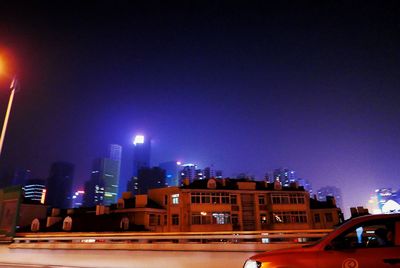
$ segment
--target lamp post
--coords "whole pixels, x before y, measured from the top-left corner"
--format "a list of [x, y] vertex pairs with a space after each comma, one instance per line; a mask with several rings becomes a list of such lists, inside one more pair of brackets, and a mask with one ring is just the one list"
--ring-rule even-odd
[[14, 96], [15, 92], [17, 88], [18, 81], [17, 81], [16, 77], [14, 77], [11, 83], [10, 88], [11, 91], [9, 100], [7, 108], [5, 117], [1, 134], [0, 139], [0, 156], [1, 156], [4, 140], [8, 122]]

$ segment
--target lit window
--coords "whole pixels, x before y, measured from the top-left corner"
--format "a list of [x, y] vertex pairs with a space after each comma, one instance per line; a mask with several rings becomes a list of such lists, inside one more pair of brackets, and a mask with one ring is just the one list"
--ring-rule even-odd
[[212, 213], [213, 219], [213, 224], [230, 224], [230, 213], [228, 212], [214, 212]]
[[172, 196], [171, 194], [172, 200], [172, 204], [179, 204], [179, 194], [173, 194]]

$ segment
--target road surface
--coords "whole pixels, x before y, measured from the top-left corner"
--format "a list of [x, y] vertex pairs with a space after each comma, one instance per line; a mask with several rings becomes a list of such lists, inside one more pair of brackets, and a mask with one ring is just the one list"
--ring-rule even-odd
[[0, 245], [0, 267], [21, 268], [95, 268], [154, 268], [158, 267], [169, 268], [218, 268], [222, 267], [227, 268], [241, 268], [245, 260], [250, 256], [257, 253], [241, 252], [201, 252], [169, 251], [137, 251], [115, 250], [72, 250], [14, 249], [10, 249], [5, 245]]

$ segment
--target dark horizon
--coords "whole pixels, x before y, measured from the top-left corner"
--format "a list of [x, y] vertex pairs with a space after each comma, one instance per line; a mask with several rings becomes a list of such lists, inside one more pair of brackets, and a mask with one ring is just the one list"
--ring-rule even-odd
[[[400, 113], [400, 54], [398, 48], [400, 44], [400, 6], [396, 1], [374, 2], [351, 1], [303, 2], [203, 2], [165, 3], [161, 1], [140, 2], [118, 1], [60, 1], [56, 4], [45, 1], [0, 3], [0, 56], [7, 54], [9, 74], [18, 74], [22, 89], [16, 94], [0, 165], [31, 168], [34, 177], [47, 178], [51, 163], [55, 161], [67, 161], [76, 164], [75, 177], [78, 185], [89, 179], [92, 160], [107, 154], [107, 144], [116, 143], [123, 147], [123, 180], [130, 176], [133, 150], [130, 139], [138, 133], [153, 137], [152, 164], [172, 160], [198, 163], [202, 168], [212, 163], [228, 177], [244, 171], [253, 174], [259, 179], [268, 171], [281, 167], [287, 167], [296, 171], [298, 176], [311, 181], [315, 190], [328, 184], [342, 188], [344, 207], [364, 205], [375, 189], [386, 187], [399, 188], [400, 166], [400, 125], [398, 121]], [[0, 115], [2, 119], [8, 100], [8, 78], [0, 77]]]

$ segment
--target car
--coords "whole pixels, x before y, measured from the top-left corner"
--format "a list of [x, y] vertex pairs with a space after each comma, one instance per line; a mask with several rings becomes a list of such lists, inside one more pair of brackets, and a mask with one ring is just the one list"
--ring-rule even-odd
[[313, 244], [305, 245], [303, 247], [275, 250], [255, 255], [245, 261], [243, 268], [328, 268], [334, 267], [345, 268], [359, 268], [400, 267], [400, 214], [382, 214], [380, 215], [367, 215], [354, 218], [346, 222], [320, 240]]

